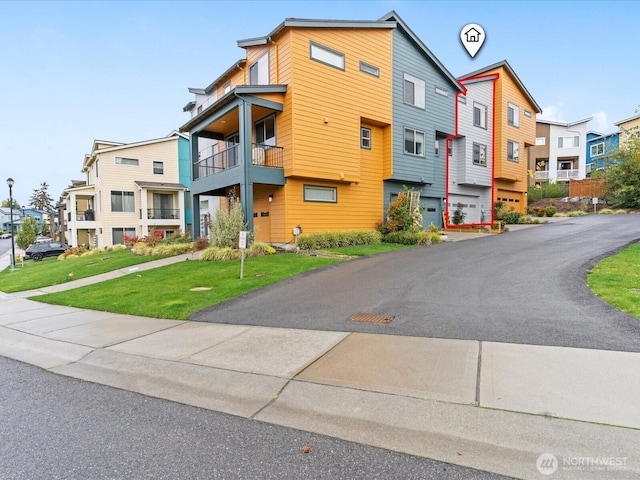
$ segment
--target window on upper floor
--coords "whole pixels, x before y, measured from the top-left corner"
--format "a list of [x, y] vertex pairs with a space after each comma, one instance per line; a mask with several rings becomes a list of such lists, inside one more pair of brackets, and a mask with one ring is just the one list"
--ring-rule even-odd
[[519, 162], [519, 143], [514, 141], [508, 140], [507, 147], [507, 160], [515, 162]]
[[227, 82], [223, 87], [223, 94], [225, 94], [231, 91], [231, 82]]
[[440, 141], [439, 139], [435, 139], [434, 146], [434, 150], [435, 156], [439, 156], [440, 146]]
[[486, 166], [486, 158], [487, 146], [481, 144], [473, 143], [473, 165]]
[[573, 136], [569, 137], [558, 137], [558, 148], [562, 149], [563, 148], [574, 148], [579, 147], [579, 136]]
[[95, 174], [96, 178], [99, 178], [99, 160], [98, 158], [95, 162]]
[[310, 58], [314, 60], [336, 68], [341, 70], [345, 70], [345, 57], [344, 53], [339, 52], [311, 41], [310, 44]]
[[163, 175], [164, 173], [164, 163], [160, 161], [153, 161], [153, 174], [159, 175]]
[[425, 107], [425, 81], [405, 73], [404, 76], [404, 103], [424, 109]]
[[423, 132], [408, 128], [404, 128], [404, 152], [407, 154], [420, 156], [425, 157], [425, 133]]
[[592, 157], [604, 154], [604, 142], [596, 144], [590, 146], [590, 154]]
[[263, 54], [260, 58], [249, 67], [249, 85], [269, 85], [269, 56], [268, 52]]
[[124, 191], [111, 191], [111, 212], [135, 212], [135, 207], [134, 192]]
[[508, 103], [508, 124], [517, 127], [519, 127], [519, 119], [520, 109], [517, 105], [510, 103]]
[[361, 127], [361, 148], [366, 149], [371, 149], [371, 128]]
[[335, 203], [337, 203], [337, 188], [333, 187], [329, 187], [310, 185], [304, 185], [304, 191], [303, 193], [305, 202]]
[[535, 144], [537, 146], [542, 146], [546, 145], [546, 137], [536, 137]]
[[379, 68], [362, 61], [360, 61], [359, 67], [361, 71], [367, 73], [376, 77], [379, 77], [380, 73]]
[[487, 128], [488, 110], [487, 106], [481, 104], [474, 101], [473, 106], [473, 122], [474, 126], [480, 127], [485, 129]]
[[139, 160], [137, 159], [126, 158], [120, 157], [115, 157], [115, 163], [118, 164], [123, 165], [138, 166], [139, 164]]
[[276, 146], [275, 137], [275, 117], [276, 116], [272, 115], [268, 117], [255, 123], [255, 143], [263, 145]]

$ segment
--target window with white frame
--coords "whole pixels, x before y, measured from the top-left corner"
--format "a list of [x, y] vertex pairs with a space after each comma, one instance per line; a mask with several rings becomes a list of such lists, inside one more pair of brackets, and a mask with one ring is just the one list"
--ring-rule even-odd
[[592, 157], [604, 154], [604, 142], [600, 143], [591, 145], [590, 150], [590, 154]]
[[535, 144], [537, 146], [544, 146], [546, 143], [546, 137], [536, 137]]
[[310, 44], [310, 58], [317, 61], [341, 70], [345, 70], [345, 57], [344, 53], [339, 52], [311, 41]]
[[95, 174], [96, 178], [99, 178], [99, 159], [96, 159], [95, 164]]
[[404, 128], [404, 152], [408, 154], [420, 156], [425, 156], [425, 133], [423, 132], [408, 128]]
[[268, 117], [255, 123], [255, 143], [263, 145], [275, 146], [275, 117], [276, 116], [272, 115]]
[[424, 109], [425, 107], [425, 81], [411, 75], [404, 73], [404, 103]]
[[481, 144], [473, 143], [473, 165], [486, 166], [486, 158], [487, 146]]
[[481, 104], [474, 101], [473, 106], [473, 122], [474, 126], [480, 127], [486, 129], [487, 127], [488, 110], [487, 106]]
[[514, 141], [508, 140], [507, 149], [507, 160], [515, 162], [519, 162], [519, 143]]
[[508, 103], [508, 124], [517, 127], [519, 127], [519, 115], [520, 109], [517, 105], [510, 103]]
[[558, 137], [558, 148], [574, 148], [579, 147], [579, 136], [573, 136], [569, 137]]
[[153, 174], [158, 175], [163, 175], [164, 173], [164, 163], [160, 161], [153, 161]]
[[361, 127], [361, 148], [366, 149], [371, 149], [371, 128]]
[[379, 77], [380, 73], [379, 68], [362, 61], [360, 61], [359, 66], [360, 71], [367, 73], [376, 77]]
[[231, 83], [229, 82], [223, 86], [223, 94], [225, 94], [231, 91]]
[[121, 165], [139, 166], [139, 160], [137, 159], [128, 158], [120, 157], [115, 157], [115, 163]]
[[435, 156], [439, 156], [440, 146], [440, 141], [439, 139], [435, 139], [434, 146], [434, 150]]
[[249, 67], [249, 81], [250, 85], [269, 85], [269, 56], [268, 52], [263, 54], [260, 58]]
[[133, 227], [127, 227], [121, 228], [115, 227], [117, 228], [112, 228], [112, 241], [113, 245], [124, 244], [124, 240], [123, 235], [130, 237], [136, 236], [136, 229]]
[[135, 205], [134, 192], [122, 191], [111, 191], [111, 212], [135, 212]]
[[307, 202], [333, 203], [337, 203], [337, 188], [333, 187], [318, 186], [312, 185], [304, 185], [304, 201]]

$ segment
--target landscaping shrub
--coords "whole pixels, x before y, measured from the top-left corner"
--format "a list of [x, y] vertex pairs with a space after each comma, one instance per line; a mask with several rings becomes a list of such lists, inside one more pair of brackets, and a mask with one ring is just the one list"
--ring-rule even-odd
[[164, 245], [159, 245], [151, 249], [151, 255], [160, 256], [173, 256], [186, 253], [189, 253], [193, 251], [193, 245], [190, 243], [180, 243], [176, 244]]
[[239, 250], [235, 250], [229, 247], [218, 247], [212, 246], [204, 250], [200, 255], [199, 259], [202, 261], [221, 261], [236, 260], [240, 258], [241, 254]]
[[333, 248], [357, 245], [364, 245], [381, 243], [382, 239], [382, 233], [376, 230], [366, 231], [327, 232], [305, 234], [299, 235], [296, 241], [296, 246], [303, 250]]
[[[219, 247], [238, 248], [239, 236], [239, 231], [247, 231], [248, 229], [245, 223], [241, 205], [239, 201], [235, 201], [227, 211], [222, 209], [217, 212], [215, 219], [210, 224], [210, 242], [212, 246]], [[248, 243], [251, 243], [251, 238], [247, 238]]]
[[166, 245], [181, 244], [191, 243], [191, 234], [188, 232], [183, 234], [179, 231], [167, 237], [161, 239], [158, 243], [162, 245]]
[[245, 254], [247, 258], [251, 258], [256, 257], [268, 255], [275, 254], [276, 250], [272, 247], [266, 244], [258, 242], [254, 242], [246, 251]]
[[464, 223], [464, 220], [467, 214], [463, 211], [463, 207], [462, 203], [458, 202], [456, 206], [456, 208], [453, 213], [452, 224], [457, 225]]
[[205, 249], [209, 247], [210, 243], [208, 237], [198, 237], [194, 242], [194, 250], [196, 251], [200, 251]]
[[83, 254], [87, 251], [86, 247], [82, 246], [78, 246], [76, 247], [71, 247], [68, 249], [57, 258], [63, 261], [71, 256], [77, 257]]
[[139, 241], [133, 245], [131, 249], [134, 255], [141, 256], [148, 256], [152, 255], [152, 248], [150, 247], [145, 243], [141, 241]]
[[544, 208], [544, 213], [546, 217], [552, 217], [556, 214], [557, 210], [555, 206], [551, 205], [548, 206]]
[[520, 212], [514, 211], [510, 211], [501, 219], [507, 224], [518, 224], [522, 215]]
[[509, 209], [507, 205], [502, 202], [496, 202], [494, 205], [494, 219], [497, 220], [504, 220], [504, 217], [509, 213]]
[[438, 233], [431, 232], [427, 232], [423, 230], [404, 230], [406, 231], [392, 232], [388, 233], [384, 238], [384, 243], [395, 243], [407, 245], [426, 245], [434, 243], [441, 243], [441, 238]]

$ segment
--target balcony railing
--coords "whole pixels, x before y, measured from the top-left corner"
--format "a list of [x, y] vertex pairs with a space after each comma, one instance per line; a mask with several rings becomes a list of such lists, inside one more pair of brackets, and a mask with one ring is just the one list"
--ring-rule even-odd
[[[565, 170], [556, 170], [556, 179], [560, 180], [579, 179], [579, 169], [569, 169]], [[535, 180], [549, 180], [549, 172], [547, 169], [542, 171], [536, 171], [534, 176]]]
[[[239, 166], [240, 144], [235, 144], [226, 149], [201, 159], [194, 163], [193, 177], [196, 179], [206, 177]], [[252, 165], [276, 168], [283, 168], [283, 147], [271, 146], [259, 144], [252, 144]]]
[[[161, 208], [157, 209], [152, 207], [151, 209], [147, 209], [147, 213], [146, 218], [151, 220], [156, 219], [168, 220], [169, 219], [180, 219], [180, 209], [165, 209]], [[144, 220], [143, 214], [143, 210], [140, 210], [140, 218]]]

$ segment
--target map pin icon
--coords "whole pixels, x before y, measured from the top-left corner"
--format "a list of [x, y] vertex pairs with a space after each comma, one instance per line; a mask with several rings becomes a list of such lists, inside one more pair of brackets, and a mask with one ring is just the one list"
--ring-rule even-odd
[[463, 27], [460, 33], [460, 38], [462, 43], [469, 54], [473, 58], [478, 53], [486, 38], [484, 30], [480, 25], [471, 22]]

